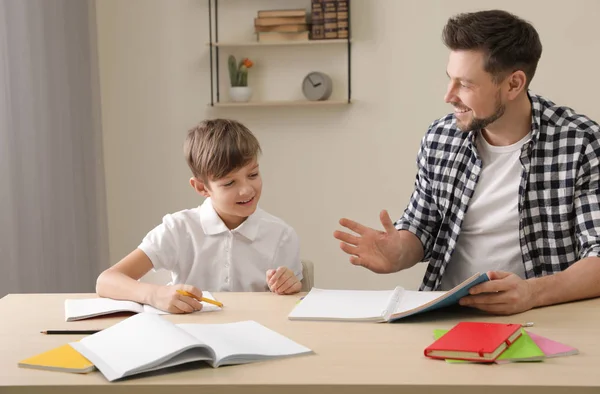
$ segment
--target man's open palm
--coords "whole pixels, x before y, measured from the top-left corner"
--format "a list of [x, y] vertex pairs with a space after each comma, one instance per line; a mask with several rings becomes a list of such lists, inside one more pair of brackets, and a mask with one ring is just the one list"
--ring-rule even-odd
[[380, 219], [385, 231], [379, 231], [345, 218], [340, 220], [341, 225], [357, 234], [355, 235], [342, 231], [334, 231], [334, 237], [341, 241], [340, 248], [349, 255], [351, 264], [362, 266], [376, 273], [386, 273], [395, 272], [399, 269], [398, 265], [400, 257], [401, 248], [400, 235], [394, 226], [390, 217], [387, 211], [383, 210], [380, 214]]

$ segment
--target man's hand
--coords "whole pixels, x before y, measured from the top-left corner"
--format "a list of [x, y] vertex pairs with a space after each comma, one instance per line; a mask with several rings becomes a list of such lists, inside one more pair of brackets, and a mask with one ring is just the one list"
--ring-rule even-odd
[[280, 266], [275, 270], [271, 269], [266, 272], [266, 280], [269, 288], [272, 292], [280, 295], [285, 294], [293, 294], [299, 292], [301, 288], [301, 283], [293, 272], [288, 267]]
[[401, 249], [401, 237], [393, 224], [387, 211], [383, 210], [380, 214], [380, 219], [385, 231], [379, 231], [368, 227], [348, 219], [341, 219], [340, 224], [359, 235], [354, 235], [341, 231], [334, 231], [334, 237], [342, 242], [339, 247], [345, 252], [350, 255], [350, 261], [352, 264], [362, 266], [376, 273], [389, 273], [398, 271]]
[[472, 307], [494, 314], [501, 315], [510, 315], [526, 311], [533, 308], [535, 304], [530, 282], [521, 278], [514, 273], [501, 271], [491, 271], [487, 273], [490, 281], [477, 285], [470, 289], [470, 295], [463, 298], [459, 301], [460, 305]]

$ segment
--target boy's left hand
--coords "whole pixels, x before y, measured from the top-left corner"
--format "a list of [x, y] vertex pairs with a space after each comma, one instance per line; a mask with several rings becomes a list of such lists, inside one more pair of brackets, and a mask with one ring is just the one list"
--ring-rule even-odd
[[292, 271], [288, 267], [281, 266], [275, 270], [271, 269], [267, 271], [266, 276], [266, 280], [270, 290], [274, 293], [279, 294], [293, 294], [299, 292], [301, 288], [301, 283]]

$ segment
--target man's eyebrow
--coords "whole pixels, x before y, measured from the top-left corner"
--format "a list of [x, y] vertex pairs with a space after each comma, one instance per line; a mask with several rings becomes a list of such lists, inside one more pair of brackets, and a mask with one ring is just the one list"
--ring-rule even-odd
[[446, 71], [446, 75], [447, 75], [449, 79], [455, 79], [471, 84], [475, 84], [473, 80], [468, 79], [464, 78], [453, 78], [449, 75], [448, 71]]

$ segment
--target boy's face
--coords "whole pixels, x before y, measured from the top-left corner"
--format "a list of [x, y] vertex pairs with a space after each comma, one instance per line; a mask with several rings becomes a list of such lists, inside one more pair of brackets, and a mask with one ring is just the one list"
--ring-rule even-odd
[[261, 195], [262, 187], [262, 181], [259, 170], [259, 166], [256, 160], [253, 160], [245, 166], [228, 174], [223, 178], [216, 180], [209, 180], [207, 184], [193, 177], [190, 181], [193, 187], [202, 195], [206, 197], [210, 197], [214, 208], [228, 228], [233, 229], [239, 226], [249, 216], [254, 213]]

